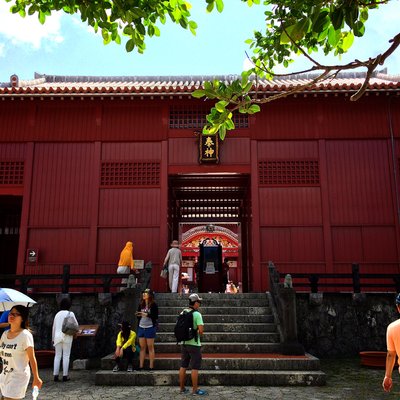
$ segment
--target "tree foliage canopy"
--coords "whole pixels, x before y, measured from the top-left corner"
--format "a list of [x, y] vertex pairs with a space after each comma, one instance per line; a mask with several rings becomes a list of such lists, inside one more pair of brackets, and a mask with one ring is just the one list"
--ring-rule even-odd
[[[207, 123], [203, 130], [203, 134], [218, 134], [223, 140], [227, 131], [236, 128], [231, 116], [234, 111], [252, 114], [258, 112], [261, 104], [292, 93], [303, 90], [305, 86], [299, 86], [288, 92], [264, 99], [258, 99], [253, 94], [257, 87], [253, 76], [270, 79], [280, 75], [274, 74], [274, 68], [278, 65], [289, 66], [294, 60], [294, 55], [302, 55], [310, 61], [312, 66], [306, 70], [296, 72], [317, 72], [317, 77], [306, 85], [310, 85], [336, 75], [340, 71], [363, 67], [367, 72], [364, 84], [351, 100], [357, 100], [365, 91], [373, 71], [384, 62], [400, 45], [400, 33], [394, 36], [382, 53], [366, 60], [356, 60], [343, 65], [324, 65], [316, 61], [312, 56], [321, 49], [325, 55], [332, 54], [339, 56], [350, 50], [355, 38], [364, 35], [369, 14], [378, 8], [394, 0], [240, 0], [250, 6], [259, 6], [265, 17], [265, 31], [256, 31], [252, 39], [247, 41], [253, 52], [251, 57], [253, 69], [242, 73], [241, 80], [235, 81], [228, 85], [220, 81], [206, 82], [203, 88], [194, 92], [193, 97], [204, 97], [217, 101], [207, 117]], [[190, 19], [191, 3], [183, 0], [5, 0], [12, 4], [11, 11], [22, 16], [37, 14], [40, 22], [45, 23], [46, 18], [54, 11], [63, 11], [69, 14], [79, 14], [82, 20], [97, 31], [101, 31], [104, 43], [107, 44], [113, 41], [120, 44], [123, 36], [127, 38], [125, 46], [128, 53], [134, 50], [144, 53], [146, 37], [160, 36], [160, 24], [165, 24], [169, 20], [196, 34], [197, 23]], [[204, 4], [208, 12], [215, 10], [222, 13], [224, 6], [223, 0], [204, 0]]]

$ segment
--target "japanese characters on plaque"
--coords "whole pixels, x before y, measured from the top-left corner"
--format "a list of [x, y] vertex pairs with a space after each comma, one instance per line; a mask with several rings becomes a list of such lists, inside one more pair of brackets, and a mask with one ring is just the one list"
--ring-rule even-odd
[[206, 135], [200, 134], [199, 145], [199, 163], [219, 163], [219, 154], [218, 135]]

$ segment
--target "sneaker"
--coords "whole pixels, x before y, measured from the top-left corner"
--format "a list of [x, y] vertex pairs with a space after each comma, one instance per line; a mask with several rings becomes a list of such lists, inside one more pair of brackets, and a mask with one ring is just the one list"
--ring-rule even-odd
[[127, 372], [133, 372], [133, 366], [132, 365], [128, 365], [127, 370]]
[[196, 390], [196, 391], [191, 394], [193, 395], [197, 395], [201, 396], [208, 395], [208, 392], [201, 389], [200, 389]]
[[183, 394], [187, 394], [189, 391], [189, 389], [185, 388], [179, 391], [181, 392], [178, 393]]
[[118, 365], [114, 366], [114, 367], [112, 371], [114, 372], [118, 372], [120, 370]]

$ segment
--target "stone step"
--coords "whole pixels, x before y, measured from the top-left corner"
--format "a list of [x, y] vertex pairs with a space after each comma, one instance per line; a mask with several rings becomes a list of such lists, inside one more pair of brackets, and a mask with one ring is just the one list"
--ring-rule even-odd
[[[263, 315], [272, 313], [270, 307], [227, 307], [223, 306], [221, 307], [215, 306], [205, 307], [201, 307], [200, 311], [204, 318], [210, 315], [236, 315], [240, 314], [257, 315]], [[159, 315], [168, 314], [173, 314], [177, 315], [182, 311], [182, 307], [169, 307], [159, 306]]]
[[[290, 370], [274, 371], [269, 371], [239, 370], [235, 371], [213, 370], [201, 370], [199, 374], [199, 385], [202, 386], [320, 386], [326, 384], [326, 375], [321, 371], [294, 371]], [[126, 371], [114, 373], [108, 370], [101, 370], [96, 373], [95, 378], [95, 384], [104, 386], [177, 386], [177, 394], [179, 393], [178, 370], [173, 370], [168, 371], [158, 370], [151, 372], [126, 372]], [[186, 382], [188, 387], [191, 385], [190, 370], [188, 370]]]
[[[241, 333], [250, 332], [254, 333], [257, 332], [277, 332], [276, 324], [270, 323], [213, 323], [209, 323], [207, 317], [207, 331], [214, 332], [243, 332]], [[158, 328], [158, 333], [172, 333], [174, 330], [175, 322], [167, 322], [161, 323], [160, 321]]]
[[[230, 342], [226, 343], [220, 342], [203, 342], [202, 345], [202, 353], [245, 353], [249, 354], [254, 353], [281, 353], [281, 347], [280, 343], [242, 343]], [[180, 352], [180, 344], [169, 342], [155, 342], [155, 349], [156, 353], [173, 353]]]
[[[273, 323], [274, 319], [272, 314], [258, 315], [241, 314], [231, 315], [220, 315], [217, 314], [213, 315], [202, 315], [207, 329], [207, 325], [211, 323], [234, 323], [239, 321], [243, 323]], [[168, 323], [175, 323], [177, 318], [178, 314], [172, 314], [169, 313], [165, 314], [159, 314], [159, 318], [158, 320], [159, 324]]]
[[[280, 338], [278, 333], [269, 333], [261, 332], [263, 333], [245, 332], [210, 332], [208, 331], [202, 336], [201, 341], [202, 343], [215, 342], [221, 343], [222, 342], [253, 343], [259, 342], [270, 343], [275, 343], [279, 342]], [[156, 342], [176, 342], [176, 338], [172, 332], [162, 333], [164, 332], [157, 332]]]
[[[310, 355], [291, 357], [274, 354], [214, 354], [202, 354], [202, 370], [227, 370], [231, 371], [236, 370], [306, 370], [308, 371], [320, 369], [320, 363], [318, 359]], [[178, 370], [180, 366], [180, 362], [181, 356], [179, 352], [175, 354], [156, 354], [155, 366], [157, 370]], [[112, 370], [115, 364], [113, 354], [111, 354], [101, 359], [101, 370]], [[126, 370], [126, 360], [125, 363], [121, 362], [121, 367]], [[134, 367], [138, 368], [138, 360], [134, 360]]]
[[[210, 300], [223, 300], [235, 298], [240, 299], [268, 299], [267, 293], [239, 293], [235, 294], [219, 293], [198, 293], [201, 298], [205, 301]], [[189, 294], [167, 293], [156, 293], [155, 296], [156, 301], [174, 299], [185, 300], [187, 303], [188, 301]]]
[[[267, 298], [261, 299], [248, 299], [234, 298], [233, 297], [226, 299], [222, 299], [209, 301], [203, 300], [201, 310], [207, 306], [220, 305], [226, 307], [257, 307], [261, 306], [264, 307], [268, 307], [269, 303]], [[162, 300], [157, 300], [158, 307], [187, 307], [188, 303], [187, 299], [167, 299]]]

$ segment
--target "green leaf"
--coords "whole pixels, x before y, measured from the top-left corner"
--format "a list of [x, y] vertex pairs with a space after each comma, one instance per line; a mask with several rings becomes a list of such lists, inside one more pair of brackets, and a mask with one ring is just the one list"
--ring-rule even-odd
[[252, 114], [256, 113], [260, 111], [260, 106], [256, 104], [252, 104], [248, 109], [248, 113], [251, 114]]
[[358, 37], [362, 37], [364, 35], [365, 31], [365, 26], [362, 21], [358, 21], [354, 26], [353, 32], [354, 30], [354, 35]]
[[192, 93], [192, 97], [199, 98], [204, 97], [206, 94], [204, 90], [200, 89], [193, 91]]
[[224, 140], [226, 135], [226, 128], [225, 124], [224, 124], [220, 126], [219, 131], [219, 136], [221, 140]]
[[337, 8], [331, 13], [330, 17], [332, 22], [332, 24], [336, 31], [337, 30], [341, 28], [342, 28], [344, 21], [344, 13], [342, 8]]
[[340, 39], [340, 30], [335, 30], [333, 26], [331, 26], [328, 31], [328, 40], [329, 44], [333, 47], [336, 47]]
[[39, 21], [42, 25], [45, 23], [46, 17], [45, 13], [40, 10], [39, 9], [39, 13], [38, 17]]
[[354, 34], [351, 32], [346, 32], [343, 37], [343, 50], [346, 52], [352, 45], [354, 41]]
[[129, 39], [131, 40], [128, 40], [125, 46], [126, 47], [126, 51], [128, 52], [132, 52], [135, 46], [135, 43], [133, 39]]
[[216, 5], [217, 11], [221, 13], [223, 11], [224, 7], [224, 5], [223, 0], [216, 0]]
[[312, 28], [314, 32], [319, 33], [327, 29], [330, 24], [329, 12], [325, 9], [322, 11], [321, 11], [317, 19], [313, 25]]
[[219, 102], [215, 104], [215, 108], [221, 113], [225, 111], [225, 107], [230, 103], [226, 101], [219, 101]]

